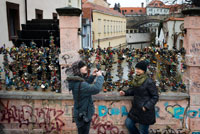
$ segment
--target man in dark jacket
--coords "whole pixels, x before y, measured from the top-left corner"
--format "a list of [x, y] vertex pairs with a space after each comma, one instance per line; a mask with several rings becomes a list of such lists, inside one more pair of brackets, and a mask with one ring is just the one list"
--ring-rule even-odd
[[[151, 125], [155, 123], [156, 122], [155, 115], [155, 104], [157, 103], [158, 99], [159, 98], [157, 89], [152, 79], [148, 77], [146, 73], [147, 67], [147, 63], [144, 61], [139, 61], [141, 62], [137, 63], [135, 67], [136, 75], [133, 80], [131, 86], [133, 86], [126, 91], [120, 91], [120, 95], [123, 96], [134, 96], [134, 98], [132, 102], [132, 106], [127, 118], [125, 122], [125, 124], [130, 134], [148, 134], [149, 125]], [[139, 123], [139, 129], [138, 129], [135, 124], [138, 123]]]
[[[92, 95], [98, 94], [101, 90], [103, 85], [104, 79], [104, 78], [101, 71], [94, 70], [92, 76], [88, 77], [86, 77], [87, 73], [87, 68], [86, 64], [82, 61], [79, 61], [72, 64], [73, 76], [71, 76], [67, 77], [67, 81], [69, 82], [69, 90], [73, 90], [72, 91], [74, 102], [74, 112], [73, 110], [74, 117], [78, 130], [78, 134], [89, 134], [90, 125], [92, 117], [94, 113], [94, 107], [92, 97]], [[93, 82], [95, 78], [96, 76], [96, 78], [95, 82]]]

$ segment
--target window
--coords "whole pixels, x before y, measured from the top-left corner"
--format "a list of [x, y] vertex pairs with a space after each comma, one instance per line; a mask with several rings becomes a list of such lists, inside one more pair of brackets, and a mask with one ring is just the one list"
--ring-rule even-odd
[[140, 14], [142, 11], [143, 10], [139, 10]]
[[109, 33], [109, 19], [107, 22], [107, 33]]
[[124, 11], [127, 12], [127, 10]]
[[98, 19], [98, 34], [101, 34], [101, 19]]
[[130, 33], [133, 33], [133, 30], [130, 30]]
[[53, 19], [59, 19], [57, 17], [57, 13], [53, 13], [53, 15], [52, 13]]
[[133, 10], [130, 11], [133, 12]]
[[35, 13], [36, 19], [43, 19], [43, 11], [39, 9], [35, 9], [35, 11], [36, 15]]
[[104, 34], [106, 34], [106, 20], [104, 20]]
[[17, 30], [20, 30], [20, 21], [19, 17], [20, 19], [19, 14], [19, 4], [12, 3], [8, 2], [6, 2], [7, 14], [8, 31], [9, 40], [16, 39], [17, 37]]
[[122, 24], [122, 20], [121, 22], [121, 33], [123, 29]]
[[114, 34], [115, 32], [115, 22], [114, 20], [113, 29]]
[[112, 29], [113, 21], [111, 19], [110, 25], [111, 23], [110, 27], [110, 31], [112, 34]]
[[68, 0], [68, 6], [71, 7], [72, 7], [72, 5], [71, 0]]

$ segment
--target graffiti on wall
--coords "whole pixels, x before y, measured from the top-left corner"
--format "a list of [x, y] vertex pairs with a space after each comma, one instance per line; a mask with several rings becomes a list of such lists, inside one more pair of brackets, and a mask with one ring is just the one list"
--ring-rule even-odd
[[170, 128], [167, 128], [163, 129], [149, 129], [149, 134], [186, 134], [186, 131], [182, 129], [174, 129]]
[[112, 116], [115, 115], [120, 115], [120, 113], [122, 117], [125, 116], [129, 115], [128, 114], [128, 112], [126, 106], [121, 106], [121, 108], [111, 107], [107, 107], [104, 105], [99, 105], [98, 108], [98, 113], [99, 117], [102, 117], [108, 115]]
[[200, 132], [192, 132], [192, 134], [200, 134]]
[[92, 130], [93, 128], [97, 133], [98, 134], [126, 134], [122, 131], [110, 121], [107, 121], [101, 118], [96, 114], [95, 113], [92, 119], [91, 126]]
[[196, 110], [185, 110], [187, 109], [183, 107], [178, 104], [170, 105], [169, 105], [167, 101], [164, 105], [165, 105], [165, 109], [168, 113], [172, 115], [173, 118], [178, 119], [182, 119], [184, 118], [184, 113], [186, 113], [185, 116], [189, 117], [190, 118], [200, 118], [200, 109]]
[[61, 131], [61, 130], [63, 126], [64, 128], [65, 124], [62, 120], [62, 118], [61, 118], [64, 112], [63, 110], [58, 110], [54, 108], [43, 107], [41, 108], [33, 107], [29, 105], [19, 105], [21, 106], [10, 105], [8, 100], [5, 105], [1, 100], [0, 102], [0, 106], [1, 104], [3, 108], [0, 111], [1, 116], [0, 117], [0, 121], [2, 122], [6, 122], [11, 123], [15, 122], [19, 123], [19, 126], [20, 128], [25, 125], [25, 126], [32, 125], [30, 124], [38, 125], [39, 128], [43, 128], [46, 132], [47, 133], [49, 133], [55, 130], [56, 131]]

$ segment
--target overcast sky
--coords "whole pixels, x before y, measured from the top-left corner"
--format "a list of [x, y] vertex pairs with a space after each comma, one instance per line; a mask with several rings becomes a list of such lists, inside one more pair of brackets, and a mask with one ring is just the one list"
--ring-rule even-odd
[[145, 1], [147, 0], [108, 0], [106, 1], [112, 5], [109, 7], [114, 7], [115, 2], [116, 3], [120, 3], [121, 7], [141, 7], [141, 3], [143, 2], [146, 6], [146, 2]]
[[[145, 7], [146, 5], [146, 0], [108, 0], [106, 1], [112, 5], [109, 7], [114, 7], [115, 2], [116, 3], [120, 3], [121, 7], [141, 7], [141, 3], [143, 2]], [[180, 4], [185, 1], [183, 0], [177, 0], [177, 3]], [[164, 2], [169, 1], [174, 1], [172, 0], [160, 0]]]

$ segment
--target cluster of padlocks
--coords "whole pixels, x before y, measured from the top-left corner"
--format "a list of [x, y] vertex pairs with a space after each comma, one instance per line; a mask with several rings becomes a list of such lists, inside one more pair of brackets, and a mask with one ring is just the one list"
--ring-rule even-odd
[[[104, 71], [105, 71], [104, 75], [105, 79], [104, 88], [104, 92], [120, 90], [124, 88], [129, 87], [132, 80], [134, 76], [135, 70], [134, 65], [139, 61], [144, 60], [149, 63], [148, 70], [148, 75], [157, 82], [156, 84], [160, 92], [172, 91], [181, 92], [186, 92], [186, 87], [182, 80], [182, 74], [186, 68], [185, 61], [185, 51], [184, 47], [179, 50], [175, 49], [169, 51], [168, 48], [151, 47], [147, 47], [143, 49], [118, 48], [112, 48], [110, 47], [102, 49], [99, 47], [96, 49], [82, 49], [78, 51], [83, 60], [85, 60], [88, 66], [90, 72], [91, 68], [95, 67]], [[124, 62], [127, 62], [128, 68], [128, 79], [123, 79], [124, 71]], [[117, 64], [117, 74], [118, 80], [113, 82], [113, 77], [112, 70], [114, 70], [115, 64]], [[94, 62], [90, 59], [95, 56], [96, 57]]]
[[[103, 49], [99, 47], [96, 49], [82, 49], [78, 51], [80, 55], [86, 62], [88, 66], [89, 72], [93, 68], [101, 69], [104, 73], [105, 80], [104, 85], [104, 92], [118, 91], [130, 86], [130, 84], [134, 76], [135, 70], [134, 65], [139, 61], [144, 60], [149, 63], [148, 70], [148, 75], [157, 82], [156, 84], [160, 92], [175, 91], [186, 92], [186, 87], [182, 80], [182, 74], [186, 68], [185, 61], [185, 51], [183, 47], [179, 50], [176, 49], [168, 50], [168, 48], [151, 47], [147, 47], [143, 49], [117, 48], [108, 47]], [[44, 91], [49, 90], [55, 92], [60, 92], [61, 85], [60, 74], [59, 57], [60, 51], [59, 47], [54, 44], [53, 36], [50, 36], [50, 42], [49, 47], [39, 47], [33, 42], [31, 42], [29, 47], [22, 43], [20, 47], [5, 48], [5, 46], [0, 48], [0, 54], [3, 54], [3, 67], [4, 68], [0, 67], [0, 77], [4, 74], [5, 75], [5, 79], [0, 78], [0, 84], [0, 89], [13, 90], [21, 90], [25, 91], [29, 90], [33, 90], [37, 91], [40, 90]], [[127, 79], [123, 79], [124, 71], [124, 66], [128, 66], [128, 73]], [[117, 81], [112, 81], [115, 74], [111, 74], [115, 68], [117, 73], [115, 77], [119, 77]], [[92, 56], [95, 59], [93, 63], [91, 60]]]
[[0, 79], [0, 89], [11, 90], [21, 90], [25, 91], [30, 90], [36, 91], [40, 90], [44, 91], [49, 90], [55, 92], [60, 92], [61, 83], [60, 80], [60, 75], [59, 58], [60, 48], [54, 44], [54, 37], [52, 36], [51, 35], [50, 40], [49, 47], [45, 47], [39, 46], [33, 42], [30, 43], [30, 47], [29, 47], [25, 44], [22, 43], [20, 47], [5, 48], [5, 44], [4, 46], [0, 48], [0, 54], [3, 54], [3, 69], [1, 66], [0, 71], [0, 76], [5, 75], [5, 79]]

